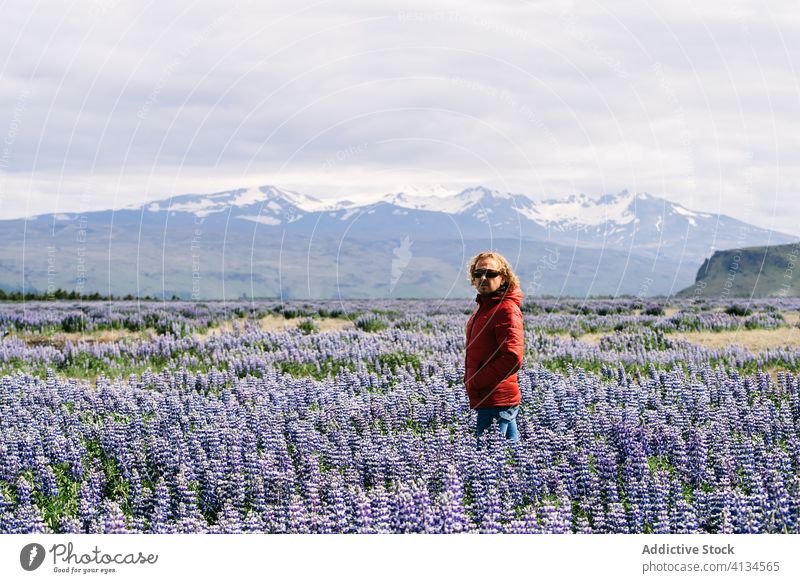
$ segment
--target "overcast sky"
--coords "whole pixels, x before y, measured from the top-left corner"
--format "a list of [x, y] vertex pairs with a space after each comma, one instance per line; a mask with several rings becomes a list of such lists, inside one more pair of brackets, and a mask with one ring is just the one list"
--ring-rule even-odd
[[176, 194], [211, 192], [271, 183], [324, 198], [389, 193], [405, 185], [461, 187], [479, 184], [541, 198], [558, 198], [581, 192], [593, 196], [627, 190], [648, 192], [702, 211], [728, 214], [768, 228], [799, 235], [800, 188], [800, 11], [795, 2], [699, 2], [695, 0], [571, 2], [509, 0], [436, 2], [319, 1], [133, 2], [55, 1], [4, 3], [0, 23], [0, 218], [125, 206]]

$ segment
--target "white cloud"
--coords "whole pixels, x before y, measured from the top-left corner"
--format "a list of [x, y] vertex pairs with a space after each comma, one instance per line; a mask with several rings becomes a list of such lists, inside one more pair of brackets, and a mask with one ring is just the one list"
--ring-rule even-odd
[[57, 212], [112, 202], [117, 206], [187, 192], [224, 190], [263, 181], [319, 195], [379, 193], [412, 182], [478, 184], [549, 198], [579, 192], [651, 191], [703, 212], [729, 208], [732, 215], [748, 199], [755, 203], [744, 218], [784, 230], [793, 229], [800, 206], [796, 192], [800, 180], [797, 60], [800, 16], [791, 2], [692, 3], [682, 2], [472, 2], [426, 3], [308, 2], [232, 2], [222, 10], [217, 2], [179, 2], [148, 6], [128, 1], [71, 5], [50, 1], [34, 7], [19, 2], [5, 8], [0, 28], [0, 146], [0, 213]]

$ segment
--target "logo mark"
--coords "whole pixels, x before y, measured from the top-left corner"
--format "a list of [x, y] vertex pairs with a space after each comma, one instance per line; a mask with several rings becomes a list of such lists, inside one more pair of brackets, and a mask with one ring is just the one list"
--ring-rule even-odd
[[394, 258], [392, 261], [391, 272], [390, 294], [398, 282], [407, 266], [412, 258], [411, 246], [413, 242], [409, 238], [407, 234], [399, 245], [393, 249]]
[[27, 571], [33, 571], [40, 567], [45, 558], [45, 550], [43, 546], [37, 543], [30, 543], [23, 547], [20, 553], [20, 563], [23, 569]]

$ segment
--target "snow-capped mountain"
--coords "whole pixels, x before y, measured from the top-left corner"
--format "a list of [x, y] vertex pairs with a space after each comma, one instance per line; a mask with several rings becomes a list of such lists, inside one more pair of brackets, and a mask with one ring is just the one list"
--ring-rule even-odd
[[204, 195], [183, 195], [150, 203], [138, 208], [147, 213], [186, 213], [205, 219], [219, 217], [242, 219], [280, 228], [309, 217], [318, 225], [320, 216], [345, 222], [359, 216], [390, 214], [389, 220], [397, 222], [401, 216], [408, 217], [410, 210], [451, 215], [453, 220], [472, 230], [483, 225], [495, 234], [532, 237], [590, 246], [623, 245], [635, 240], [637, 245], [649, 246], [678, 237], [684, 239], [694, 231], [718, 232], [720, 240], [716, 248], [725, 248], [729, 227], [739, 225], [741, 231], [750, 231], [759, 240], [767, 231], [745, 225], [729, 217], [693, 211], [673, 202], [647, 194], [624, 191], [595, 198], [580, 194], [561, 199], [534, 200], [529, 196], [476, 186], [457, 192], [438, 186], [428, 189], [410, 187], [359, 202], [346, 199], [326, 200], [274, 186], [260, 186]]
[[[185, 195], [147, 204], [140, 209], [145, 213], [187, 214], [208, 220], [219, 219], [239, 219], [295, 233], [341, 234], [347, 230], [350, 237], [371, 238], [401, 235], [416, 230], [420, 238], [441, 238], [514, 237], [588, 248], [611, 248], [651, 256], [664, 255], [679, 260], [700, 261], [715, 250], [768, 242], [775, 244], [790, 242], [791, 237], [757, 228], [727, 216], [693, 211], [679, 204], [645, 193], [622, 192], [593, 198], [581, 193], [561, 199], [533, 200], [530, 196], [477, 186], [456, 192], [437, 185], [432, 188], [404, 187], [399, 191], [356, 202], [346, 199], [326, 200], [274, 186], [262, 186], [205, 195]], [[357, 222], [357, 229], [350, 228], [351, 222]]]
[[[497, 249], [511, 260], [530, 293], [561, 295], [669, 294], [691, 284], [700, 264], [716, 250], [794, 242], [793, 237], [759, 228], [727, 216], [694, 211], [660, 197], [625, 191], [593, 198], [582, 194], [560, 199], [535, 200], [527, 195], [476, 186], [454, 192], [439, 186], [428, 189], [406, 187], [366, 200], [348, 196], [333, 201], [274, 186], [261, 186], [208, 194], [181, 195], [129, 208], [78, 215], [66, 213], [0, 222], [0, 288], [45, 289], [53, 285], [119, 294], [142, 293], [205, 297], [271, 296], [292, 297], [439, 297], [445, 293], [469, 295], [470, 290], [462, 271], [470, 255], [487, 248]], [[54, 259], [41, 249], [54, 249]]]
[[218, 213], [229, 211], [239, 218], [257, 220], [262, 209], [267, 211], [266, 215], [270, 217], [282, 216], [290, 222], [300, 214], [335, 209], [337, 204], [327, 203], [309, 195], [268, 185], [234, 190], [204, 195], [189, 194], [177, 196], [143, 205], [145, 210], [152, 213], [165, 212], [186, 212], [202, 218]]
[[443, 212], [458, 212], [461, 203], [458, 199], [458, 192], [450, 190], [438, 184], [429, 188], [422, 188], [412, 185], [404, 186], [394, 192], [383, 195], [379, 201], [405, 208], [420, 210], [427, 210]]

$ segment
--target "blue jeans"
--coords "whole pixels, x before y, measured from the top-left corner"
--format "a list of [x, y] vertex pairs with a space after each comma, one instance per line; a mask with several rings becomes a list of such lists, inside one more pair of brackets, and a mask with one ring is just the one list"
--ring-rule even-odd
[[518, 442], [520, 437], [516, 423], [516, 417], [519, 411], [519, 405], [507, 407], [493, 407], [477, 408], [477, 423], [476, 436], [479, 436], [491, 426], [493, 420], [497, 418], [500, 433], [513, 442]]

